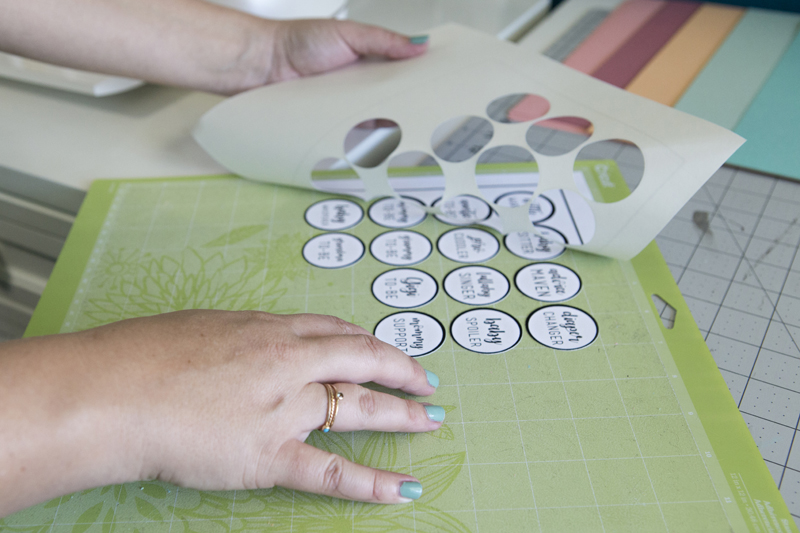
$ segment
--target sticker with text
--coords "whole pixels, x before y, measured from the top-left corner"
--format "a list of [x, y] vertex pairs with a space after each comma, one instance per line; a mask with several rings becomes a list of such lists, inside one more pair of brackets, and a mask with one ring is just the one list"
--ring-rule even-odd
[[440, 253], [447, 258], [457, 262], [466, 263], [480, 263], [492, 258], [498, 253], [500, 244], [497, 239], [489, 232], [474, 228], [457, 228], [449, 231], [441, 235], [437, 244]]
[[412, 357], [419, 357], [432, 353], [443, 343], [445, 335], [443, 326], [434, 318], [426, 314], [415, 312], [400, 312], [386, 317], [377, 324], [374, 334], [377, 338], [386, 343], [394, 346]]
[[422, 222], [425, 218], [427, 214], [422, 205], [419, 201], [407, 198], [390, 198], [380, 199], [371, 205], [368, 212], [371, 220], [381, 226], [389, 228], [408, 228], [416, 225]]
[[510, 286], [508, 279], [500, 272], [492, 268], [481, 266], [465, 266], [454, 270], [445, 277], [443, 285], [447, 294], [456, 301], [471, 305], [489, 305], [500, 301], [508, 294]]
[[526, 296], [535, 300], [546, 302], [560, 302], [573, 298], [581, 289], [581, 279], [573, 270], [561, 265], [550, 263], [536, 263], [525, 267], [518, 271], [515, 277], [515, 283], [519, 291]]
[[303, 257], [311, 264], [321, 268], [332, 269], [348, 267], [359, 261], [364, 254], [364, 244], [357, 238], [351, 235], [343, 233], [325, 233], [317, 236], [309, 240], [303, 247]]
[[543, 228], [537, 228], [541, 235], [531, 232], [517, 232], [506, 235], [505, 240], [505, 245], [508, 250], [515, 255], [524, 259], [540, 261], [552, 259], [564, 253], [565, 249], [563, 245], [566, 241], [562, 235], [554, 230]]
[[305, 213], [305, 219], [307, 223], [316, 228], [321, 230], [332, 231], [337, 231], [350, 228], [356, 226], [363, 218], [363, 209], [357, 204], [349, 200], [341, 199], [327, 199], [315, 203], [308, 208]]
[[474, 196], [468, 195], [459, 195], [443, 201], [440, 199], [434, 202], [433, 206], [437, 207], [441, 210], [441, 214], [434, 215], [437, 219], [445, 223], [458, 226], [471, 224], [485, 220], [491, 215], [491, 207], [483, 200]]
[[370, 252], [378, 261], [395, 266], [406, 266], [420, 263], [430, 255], [432, 250], [432, 244], [426, 237], [416, 232], [399, 230], [385, 233], [376, 237], [370, 245]]
[[451, 336], [462, 347], [473, 352], [485, 354], [494, 354], [506, 351], [514, 347], [519, 341], [521, 337], [521, 327], [515, 319], [504, 312], [492, 309], [475, 309], [463, 313], [455, 318], [451, 326]]
[[438, 291], [438, 286], [434, 278], [425, 272], [413, 269], [395, 269], [382, 274], [375, 279], [372, 285], [372, 291], [375, 298], [385, 305], [398, 308], [412, 308], [422, 306], [433, 300]]
[[596, 321], [584, 311], [568, 306], [554, 305], [541, 308], [530, 315], [527, 325], [529, 333], [536, 341], [545, 346], [560, 350], [573, 350], [585, 347], [592, 343], [597, 338], [598, 328]]
[[[536, 223], [544, 221], [551, 217], [555, 210], [553, 202], [549, 198], [540, 195], [536, 200], [529, 205], [529, 218], [532, 223]], [[514, 208], [519, 207], [528, 202], [533, 195], [529, 192], [521, 191], [504, 194], [497, 198], [495, 202], [498, 206]]]

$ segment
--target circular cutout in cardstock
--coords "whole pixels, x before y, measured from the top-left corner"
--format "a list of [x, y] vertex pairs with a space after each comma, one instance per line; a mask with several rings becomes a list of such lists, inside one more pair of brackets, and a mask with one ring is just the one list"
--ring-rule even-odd
[[318, 229], [328, 231], [338, 231], [356, 226], [363, 218], [363, 209], [357, 204], [349, 200], [341, 199], [326, 199], [311, 205], [305, 212], [305, 219], [308, 224]]
[[426, 314], [415, 312], [401, 312], [386, 317], [379, 322], [375, 328], [374, 334], [378, 339], [399, 349], [411, 357], [420, 357], [431, 353], [440, 347], [445, 337], [444, 328], [436, 319]]
[[485, 220], [490, 216], [492, 211], [490, 206], [483, 200], [474, 196], [468, 195], [459, 195], [443, 201], [441, 199], [434, 201], [433, 206], [441, 210], [442, 214], [435, 214], [436, 219], [447, 224], [458, 226], [468, 225]]
[[351, 235], [343, 233], [325, 233], [312, 238], [304, 246], [302, 252], [305, 259], [311, 264], [320, 268], [333, 269], [351, 266], [361, 259], [364, 253], [364, 244], [357, 238]]
[[535, 263], [520, 269], [515, 276], [515, 283], [519, 291], [526, 296], [538, 301], [549, 302], [561, 302], [572, 298], [581, 290], [581, 281], [579, 276], [572, 270], [564, 266], [552, 263]]
[[378, 261], [395, 266], [407, 266], [419, 263], [431, 255], [432, 244], [426, 237], [416, 232], [410, 231], [397, 230], [384, 233], [376, 237], [370, 244], [370, 252]]
[[443, 285], [447, 294], [456, 301], [466, 304], [480, 306], [493, 304], [501, 300], [508, 294], [510, 286], [508, 279], [500, 272], [492, 268], [481, 266], [465, 266], [452, 271], [445, 277]]
[[538, 342], [547, 347], [560, 350], [574, 350], [586, 347], [594, 341], [598, 334], [598, 326], [595, 320], [587, 313], [579, 309], [561, 305], [553, 305], [538, 309], [529, 316], [527, 325], [530, 335]]
[[371, 205], [368, 212], [371, 220], [381, 226], [389, 228], [408, 228], [416, 225], [422, 222], [425, 218], [427, 214], [423, 208], [422, 203], [417, 200], [406, 198], [396, 198], [391, 197], [378, 200]]
[[479, 263], [489, 260], [499, 252], [499, 241], [490, 233], [481, 229], [471, 228], [456, 228], [441, 235], [437, 243], [437, 247], [442, 255], [453, 261], [464, 263]]
[[532, 125], [526, 133], [526, 140], [531, 149], [538, 154], [549, 156], [558, 156], [566, 154], [579, 146], [593, 134], [593, 126], [591, 122], [583, 118], [571, 116], [563, 116], [543, 120]]
[[475, 309], [463, 313], [455, 318], [451, 326], [451, 337], [462, 347], [473, 352], [485, 354], [494, 354], [504, 352], [514, 347], [519, 341], [521, 337], [521, 328], [517, 321], [507, 313], [493, 309]]
[[548, 228], [537, 228], [541, 235], [531, 232], [517, 232], [506, 235], [505, 240], [505, 245], [508, 250], [515, 255], [524, 259], [538, 261], [542, 261], [552, 259], [564, 253], [565, 249], [563, 245], [566, 241], [560, 233]]
[[486, 113], [493, 120], [503, 123], [517, 123], [531, 121], [543, 116], [550, 110], [550, 103], [543, 97], [532, 94], [518, 93], [500, 97], [492, 101], [487, 107]]
[[446, 162], [458, 163], [470, 159], [487, 145], [493, 137], [494, 129], [492, 125], [487, 119], [474, 116], [460, 116], [445, 121], [436, 128], [431, 138], [431, 147], [435, 155]]
[[395, 269], [379, 275], [372, 284], [372, 291], [375, 298], [385, 305], [397, 308], [413, 308], [422, 306], [434, 299], [438, 291], [438, 286], [434, 278], [427, 273], [414, 269]]
[[360, 122], [348, 131], [344, 140], [344, 150], [347, 158], [353, 165], [364, 168], [373, 168], [379, 166], [399, 146], [401, 139], [401, 131], [399, 126], [395, 121], [384, 118], [375, 118]]

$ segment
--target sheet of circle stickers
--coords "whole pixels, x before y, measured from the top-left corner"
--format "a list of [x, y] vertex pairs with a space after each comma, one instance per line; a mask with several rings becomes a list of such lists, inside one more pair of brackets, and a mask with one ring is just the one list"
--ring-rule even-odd
[[[443, 406], [447, 417], [440, 431], [422, 434], [312, 432], [308, 442], [363, 464], [414, 474], [425, 488], [420, 500], [397, 507], [343, 501], [281, 489], [202, 493], [152, 481], [94, 489], [58, 498], [0, 521], [2, 531], [371, 531], [464, 532], [608, 531], [797, 531], [655, 244], [629, 262], [566, 249], [564, 245], [580, 241], [590, 222], [569, 194], [543, 194], [525, 210], [540, 232], [502, 235], [494, 206], [516, 206], [530, 201], [539, 179], [535, 166], [527, 163], [488, 165], [477, 174], [481, 189], [493, 204], [469, 195], [443, 201], [444, 177], [433, 167], [398, 168], [389, 179], [400, 196], [364, 201], [348, 196], [258, 183], [231, 177], [161, 180], [97, 181], [90, 191], [29, 328], [28, 335], [76, 331], [126, 318], [189, 308], [254, 309], [277, 313], [315, 312], [334, 315], [363, 326], [439, 375], [442, 383], [430, 401]], [[604, 182], [625, 188], [613, 161], [588, 161], [575, 167], [573, 178], [581, 195], [609, 194]], [[677, 309], [674, 329], [666, 329], [654, 312], [651, 294], [657, 294]], [[347, 170], [318, 173], [330, 190], [353, 185]], [[439, 216], [425, 210], [439, 203]]]

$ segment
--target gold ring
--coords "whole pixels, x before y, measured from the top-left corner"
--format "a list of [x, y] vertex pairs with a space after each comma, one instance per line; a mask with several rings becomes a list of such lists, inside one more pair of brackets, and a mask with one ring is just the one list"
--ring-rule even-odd
[[326, 389], [328, 396], [327, 415], [325, 423], [318, 429], [325, 433], [329, 432], [333, 424], [339, 408], [339, 400], [343, 399], [344, 397], [343, 393], [337, 391], [333, 385], [326, 383], [324, 385]]

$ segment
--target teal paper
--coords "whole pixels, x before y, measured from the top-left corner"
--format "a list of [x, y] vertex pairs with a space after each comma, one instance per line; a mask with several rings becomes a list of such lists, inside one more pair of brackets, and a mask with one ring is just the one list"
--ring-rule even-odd
[[731, 164], [800, 180], [800, 36], [798, 35], [734, 131], [749, 140], [728, 160]]
[[744, 16], [677, 104], [675, 108], [715, 123], [729, 129], [735, 128], [792, 42], [797, 32], [800, 16], [751, 8]]

